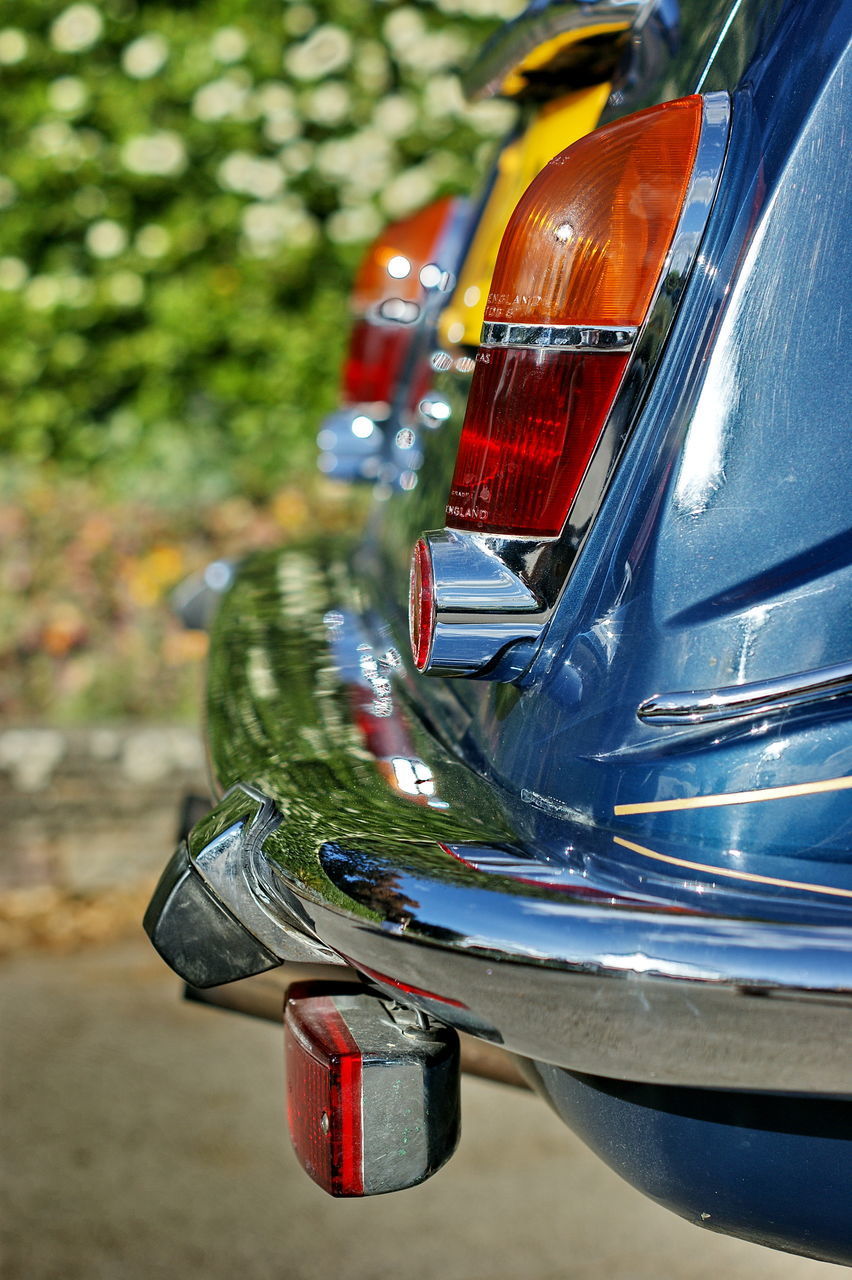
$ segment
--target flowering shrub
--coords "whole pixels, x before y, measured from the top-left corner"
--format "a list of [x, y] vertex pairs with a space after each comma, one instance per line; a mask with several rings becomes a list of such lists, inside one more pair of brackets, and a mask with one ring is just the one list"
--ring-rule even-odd
[[499, 20], [519, 11], [519, 0], [450, 0], [398, 5], [367, 0], [201, 0], [191, 6], [111, 0], [18, 0], [0, 33], [2, 151], [0, 155], [0, 433], [5, 448], [28, 466], [53, 460], [65, 470], [107, 476], [121, 489], [142, 488], [151, 498], [190, 493], [196, 499], [237, 491], [263, 497], [295, 469], [311, 465], [316, 421], [332, 404], [345, 323], [345, 288], [363, 244], [387, 218], [399, 217], [444, 191], [469, 189], [489, 147], [511, 122], [511, 107], [501, 102], [465, 105], [455, 72]]

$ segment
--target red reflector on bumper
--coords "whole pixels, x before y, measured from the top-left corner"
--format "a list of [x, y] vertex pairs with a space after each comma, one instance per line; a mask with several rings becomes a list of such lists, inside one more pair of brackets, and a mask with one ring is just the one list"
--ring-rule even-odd
[[300, 1162], [313, 1180], [334, 1196], [358, 1197], [364, 1195], [361, 1115], [362, 1061], [360, 1050], [330, 996], [316, 996], [309, 999], [296, 999], [288, 1003], [285, 1030], [288, 1123], [293, 1144]]
[[296, 1157], [314, 1181], [335, 1197], [356, 1197], [398, 1190], [423, 1181], [444, 1164], [456, 1146], [459, 1128], [459, 1049], [457, 1033], [441, 1025], [422, 1026], [415, 1014], [362, 991], [312, 994], [309, 983], [291, 991], [285, 1010], [285, 1031], [288, 1121]]

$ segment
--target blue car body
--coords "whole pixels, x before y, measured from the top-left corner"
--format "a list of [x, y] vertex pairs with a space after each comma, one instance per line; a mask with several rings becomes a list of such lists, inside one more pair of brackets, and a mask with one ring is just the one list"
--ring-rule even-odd
[[177, 854], [148, 916], [156, 946], [196, 986], [220, 982], [291, 959], [346, 960], [403, 1001], [518, 1054], [558, 1112], [624, 1177], [699, 1225], [823, 1259], [852, 1263], [852, 596], [848, 331], [852, 211], [848, 158], [852, 4], [833, 0], [664, 9], [669, 45], [622, 80], [609, 116], [694, 91], [730, 94], [731, 132], [717, 199], [658, 366], [584, 545], [539, 641], [505, 655], [477, 680], [418, 676], [406, 656], [408, 554], [420, 531], [440, 527], [469, 379], [450, 374], [438, 386], [454, 413], [443, 427], [421, 432], [418, 484], [378, 505], [367, 537], [357, 548], [319, 545], [248, 560], [220, 607], [210, 662], [209, 745], [220, 803]]

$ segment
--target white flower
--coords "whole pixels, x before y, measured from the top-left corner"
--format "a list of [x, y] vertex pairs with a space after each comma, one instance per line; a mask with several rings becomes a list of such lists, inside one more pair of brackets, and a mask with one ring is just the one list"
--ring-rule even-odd
[[299, 117], [294, 113], [286, 115], [280, 113], [267, 119], [263, 126], [263, 133], [267, 140], [276, 145], [281, 145], [288, 142], [299, 135], [301, 131], [301, 123]]
[[255, 103], [260, 113], [265, 116], [272, 117], [278, 114], [290, 115], [296, 104], [295, 93], [281, 81], [271, 81], [260, 86], [255, 95]]
[[246, 238], [248, 251], [255, 256], [268, 256], [284, 243], [290, 246], [303, 247], [313, 242], [317, 234], [317, 223], [299, 199], [291, 197], [279, 201], [250, 204], [243, 211], [241, 222], [243, 234]]
[[402, 63], [426, 76], [459, 65], [469, 53], [470, 47], [467, 41], [459, 35], [449, 32], [439, 32], [432, 34], [426, 34], [420, 39], [400, 48], [397, 59]]
[[425, 28], [421, 15], [412, 7], [403, 7], [389, 14], [383, 25], [383, 35], [397, 56], [415, 48], [422, 43], [426, 34]]
[[217, 176], [220, 183], [224, 188], [242, 194], [249, 195], [261, 200], [273, 198], [280, 193], [284, 185], [284, 175], [279, 165], [273, 160], [262, 158], [246, 152], [239, 151], [230, 154], [219, 167]]
[[434, 193], [436, 182], [434, 177], [425, 164], [407, 170], [395, 177], [382, 193], [381, 200], [383, 207], [391, 217], [402, 217], [412, 212], [427, 202]]
[[317, 167], [322, 174], [331, 178], [356, 180], [365, 169], [378, 169], [386, 177], [390, 170], [393, 154], [391, 142], [378, 131], [368, 129], [346, 137], [330, 140], [319, 147], [317, 154]]
[[492, 99], [485, 101], [479, 102], [468, 108], [466, 114], [469, 121], [479, 132], [487, 136], [502, 136], [513, 124], [517, 117], [517, 109], [514, 103], [504, 100]]
[[207, 122], [230, 118], [240, 118], [249, 95], [246, 86], [233, 77], [226, 76], [202, 86], [195, 94], [192, 103], [192, 111], [197, 119]]
[[394, 94], [381, 99], [374, 110], [373, 121], [376, 127], [383, 133], [392, 138], [401, 137], [411, 130], [418, 118], [417, 109], [411, 99], [399, 94]]
[[133, 307], [139, 305], [144, 296], [144, 283], [141, 277], [134, 272], [125, 270], [114, 273], [108, 277], [105, 283], [105, 290], [109, 298], [117, 305], [125, 307]]
[[463, 14], [469, 17], [494, 17], [509, 19], [518, 15], [524, 7], [526, 0], [436, 0], [437, 6], [442, 12]]
[[388, 58], [382, 45], [374, 41], [364, 41], [357, 47], [353, 68], [355, 77], [360, 85], [369, 92], [377, 94], [387, 87], [390, 74]]
[[0, 31], [0, 65], [14, 65], [22, 61], [26, 56], [28, 49], [28, 41], [24, 32], [17, 28], [9, 27]]
[[426, 82], [424, 97], [424, 114], [427, 119], [434, 119], [444, 116], [452, 116], [465, 112], [466, 106], [459, 79], [455, 75], [434, 76]]
[[326, 223], [326, 232], [333, 243], [354, 243], [371, 240], [381, 230], [382, 218], [373, 205], [367, 205], [344, 207], [332, 215]]
[[305, 141], [298, 141], [284, 148], [279, 154], [279, 162], [286, 173], [297, 175], [305, 172], [314, 165], [315, 149], [313, 145]]
[[74, 114], [80, 111], [85, 105], [88, 99], [88, 92], [84, 82], [77, 76], [63, 76], [52, 82], [48, 88], [48, 100], [50, 105], [54, 110], [69, 114]]
[[316, 23], [316, 11], [307, 4], [294, 4], [289, 6], [284, 15], [283, 20], [284, 29], [292, 36], [304, 36]]
[[135, 240], [135, 247], [142, 256], [151, 259], [156, 259], [165, 255], [171, 247], [171, 236], [165, 228], [157, 224], [149, 224], [140, 229]]
[[103, 31], [103, 19], [97, 8], [90, 3], [75, 3], [61, 13], [53, 23], [50, 29], [50, 40], [54, 47], [61, 52], [78, 52], [86, 50], [96, 43]]
[[83, 307], [93, 300], [95, 290], [92, 280], [87, 277], [74, 274], [68, 274], [58, 279], [61, 300], [67, 305], [74, 308]]
[[41, 275], [33, 278], [27, 286], [24, 293], [24, 297], [28, 306], [35, 310], [48, 310], [56, 306], [60, 299], [60, 288], [58, 280], [54, 277], [47, 275]]
[[306, 95], [305, 106], [307, 117], [318, 124], [333, 125], [345, 119], [351, 108], [351, 97], [345, 85], [338, 81], [332, 81], [319, 86]]
[[248, 48], [248, 42], [242, 31], [235, 27], [230, 26], [219, 29], [214, 35], [211, 41], [211, 51], [215, 59], [223, 63], [231, 63], [239, 61], [245, 56]]
[[127, 245], [128, 239], [126, 230], [118, 223], [110, 219], [102, 219], [92, 224], [87, 230], [85, 240], [87, 249], [93, 256], [104, 259], [114, 257], [122, 253]]
[[518, 15], [524, 7], [526, 0], [473, 0], [472, 4], [468, 7], [467, 12], [476, 16], [493, 17], [509, 19]]
[[459, 182], [464, 180], [466, 171], [464, 161], [459, 157], [444, 151], [436, 151], [425, 162], [425, 166], [438, 185], [445, 182]]
[[17, 197], [17, 189], [15, 183], [6, 176], [0, 175], [0, 209], [4, 209], [13, 205]]
[[347, 32], [341, 28], [332, 24], [326, 24], [316, 29], [303, 43], [295, 46], [287, 51], [284, 58], [284, 65], [295, 78], [302, 80], [314, 80], [322, 78], [343, 67], [348, 63], [351, 51], [351, 40]]
[[150, 78], [157, 74], [166, 63], [169, 53], [168, 43], [163, 36], [157, 33], [150, 33], [139, 37], [126, 46], [121, 57], [122, 66], [126, 74], [133, 78], [141, 80]]
[[278, 145], [288, 142], [301, 133], [301, 122], [296, 110], [296, 99], [292, 89], [280, 82], [267, 82], [254, 95], [253, 103], [256, 110], [265, 117], [263, 128], [264, 136], [271, 142]]
[[30, 137], [33, 150], [44, 156], [56, 156], [74, 150], [76, 146], [75, 134], [68, 124], [63, 121], [51, 121], [37, 126], [32, 130]]
[[29, 273], [27, 265], [22, 259], [11, 256], [0, 258], [0, 289], [7, 291], [15, 291], [21, 289], [28, 279]]
[[124, 166], [132, 172], [145, 175], [170, 176], [182, 173], [186, 167], [187, 157], [185, 146], [180, 136], [171, 130], [149, 135], [139, 135], [131, 139], [123, 146], [121, 155]]

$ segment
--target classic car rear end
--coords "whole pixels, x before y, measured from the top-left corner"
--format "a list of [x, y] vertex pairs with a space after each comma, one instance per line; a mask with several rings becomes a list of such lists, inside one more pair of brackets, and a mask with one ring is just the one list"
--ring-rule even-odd
[[[842, 303], [851, 270], [845, 242], [852, 211], [844, 142], [852, 5], [823, 3], [684, 5], [677, 24], [666, 6], [615, 6], [534, 5], [486, 54], [471, 83], [486, 92], [519, 74], [530, 95], [569, 73], [613, 84], [600, 129], [546, 168], [517, 207], [499, 255], [478, 356], [462, 308], [480, 303], [467, 288], [447, 299], [449, 277], [465, 278], [485, 215], [447, 210], [445, 252], [463, 255], [436, 278], [402, 376], [373, 417], [357, 402], [337, 430], [380, 440], [376, 510], [367, 537], [353, 548], [322, 544], [248, 559], [220, 604], [211, 651], [207, 734], [218, 802], [177, 851], [146, 918], [154, 944], [194, 988], [224, 983], [291, 961], [349, 965], [363, 978], [359, 997], [321, 994], [288, 1014], [291, 1042], [311, 1056], [310, 1085], [293, 1103], [315, 1177], [348, 1194], [391, 1189], [363, 1154], [395, 1139], [399, 1110], [365, 1064], [399, 1060], [390, 1044], [424, 1036], [423, 1057], [403, 1073], [420, 1132], [443, 1125], [443, 1155], [422, 1143], [394, 1185], [428, 1176], [452, 1148], [455, 1098], [443, 1028], [455, 1028], [510, 1050], [563, 1118], [631, 1182], [701, 1225], [829, 1260], [852, 1262], [852, 1082], [852, 928], [848, 365]], [[574, 33], [591, 14], [618, 27], [587, 38], [610, 58], [596, 76]], [[366, 1051], [372, 1006], [380, 1048]], [[563, 51], [555, 64], [539, 53], [549, 42]]]

